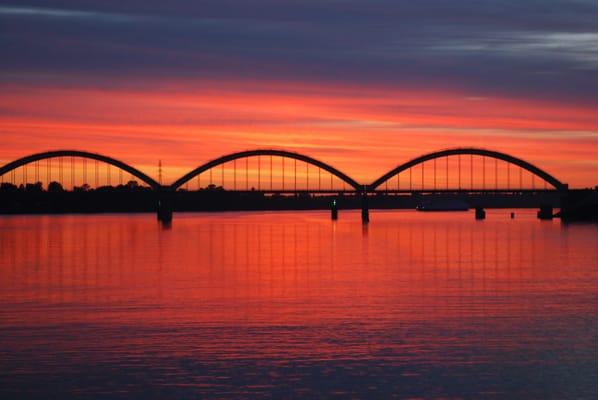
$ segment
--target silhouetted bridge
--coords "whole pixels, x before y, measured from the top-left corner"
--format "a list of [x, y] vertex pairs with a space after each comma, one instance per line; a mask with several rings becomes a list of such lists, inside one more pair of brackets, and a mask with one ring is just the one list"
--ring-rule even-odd
[[[568, 190], [568, 186], [544, 170], [524, 160], [501, 152], [477, 148], [457, 148], [438, 151], [420, 156], [399, 165], [368, 184], [361, 183], [331, 165], [306, 155], [283, 150], [265, 149], [238, 152], [220, 157], [201, 165], [169, 184], [164, 184], [131, 165], [107, 156], [83, 151], [61, 150], [33, 154], [8, 163], [0, 168], [0, 179], [2, 183], [15, 185], [19, 182], [24, 185], [45, 181], [48, 186], [52, 181], [75, 190], [88, 190], [92, 187], [110, 186], [117, 182], [122, 185], [125, 181], [138, 180], [157, 193], [157, 212], [160, 220], [171, 220], [173, 208], [173, 193], [180, 191], [224, 190], [228, 191], [284, 195], [352, 195], [361, 197], [362, 218], [366, 222], [369, 218], [369, 197], [373, 195], [399, 195], [406, 194], [436, 197], [451, 195], [477, 196], [507, 194], [519, 197], [527, 193], [549, 193], [564, 195]], [[332, 202], [332, 215], [336, 215], [336, 202]], [[552, 215], [552, 209], [543, 212]], [[112, 170], [117, 169], [116, 177]]]

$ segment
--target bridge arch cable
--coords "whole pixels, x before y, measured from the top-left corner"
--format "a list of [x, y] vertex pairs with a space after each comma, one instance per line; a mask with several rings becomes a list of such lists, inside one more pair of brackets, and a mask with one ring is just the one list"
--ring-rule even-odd
[[[99, 187], [98, 175], [105, 174], [105, 183], [109, 186], [113, 184], [123, 184], [125, 180], [136, 178], [155, 190], [161, 189], [161, 185], [151, 177], [133, 166], [113, 158], [95, 153], [76, 150], [56, 150], [29, 155], [10, 162], [0, 168], [0, 177], [12, 176], [12, 180], [17, 169], [22, 168], [22, 182], [27, 183], [31, 177], [33, 184], [46, 179], [48, 185], [52, 180], [63, 184], [67, 182], [74, 188], [77, 179], [86, 184], [94, 184]], [[114, 167], [118, 170], [115, 176], [111, 175], [110, 167]], [[81, 167], [81, 174], [75, 174], [75, 167]], [[75, 160], [82, 159], [81, 163], [77, 165]], [[30, 174], [27, 167], [33, 164]], [[98, 162], [106, 164], [105, 168], [100, 166]], [[64, 173], [65, 168], [69, 173]], [[128, 178], [123, 172], [128, 173]], [[57, 167], [59, 171], [54, 171]]]
[[[442, 190], [499, 190], [499, 175], [503, 174], [501, 184], [504, 185], [506, 179], [506, 187], [500, 187], [500, 190], [508, 189], [513, 190], [523, 189], [522, 171], [528, 173], [532, 188], [539, 189], [535, 183], [537, 178], [559, 191], [567, 190], [569, 186], [542, 169], [522, 159], [501, 152], [478, 148], [455, 148], [433, 152], [419, 156], [394, 168], [371, 183], [368, 187], [369, 191], [380, 190], [380, 186], [389, 182], [395, 177], [397, 188], [411, 189]], [[401, 183], [399, 175], [409, 170], [408, 183]], [[519, 176], [512, 170], [512, 166], [519, 167]], [[499, 174], [499, 162], [503, 164]], [[415, 168], [420, 170], [414, 172]], [[427, 173], [428, 178], [424, 179]]]
[[[239, 191], [252, 190], [271, 192], [329, 192], [346, 191], [347, 187], [350, 191], [360, 191], [364, 187], [349, 176], [338, 169], [324, 162], [303, 154], [283, 150], [269, 149], [257, 149], [232, 153], [207, 162], [199, 166], [178, 179], [170, 185], [171, 191], [187, 187], [193, 180], [197, 180], [198, 189], [207, 183], [212, 185], [227, 182], [230, 189]], [[299, 188], [297, 175], [302, 177], [306, 186]], [[252, 175], [252, 185], [248, 185], [250, 169], [257, 179]], [[225, 176], [225, 164], [233, 169]], [[340, 187], [333, 182], [333, 178], [340, 183]], [[208, 182], [202, 174], [207, 172]], [[249, 159], [253, 160], [250, 166]], [[326, 176], [323, 171], [331, 176]], [[276, 186], [272, 182], [276, 180]]]

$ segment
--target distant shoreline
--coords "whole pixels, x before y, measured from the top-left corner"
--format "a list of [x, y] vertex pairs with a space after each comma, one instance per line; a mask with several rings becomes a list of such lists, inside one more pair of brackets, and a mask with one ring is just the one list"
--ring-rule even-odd
[[[0, 193], [0, 215], [25, 214], [86, 214], [109, 213], [156, 213], [159, 199], [158, 193], [146, 187], [106, 187], [93, 190], [58, 191], [46, 191], [35, 187], [9, 188], [4, 186]], [[257, 191], [251, 192], [217, 190], [179, 191], [170, 194], [174, 212], [217, 212], [236, 211], [329, 210], [334, 199], [339, 210], [361, 209], [361, 196], [350, 194], [324, 194], [313, 195], [302, 193], [292, 195], [266, 194]], [[549, 204], [555, 208], [560, 206], [558, 197], [553, 194], [537, 193], [510, 195], [506, 194], [480, 195], [449, 194], [439, 196], [448, 199], [459, 199], [469, 204], [472, 208], [478, 206], [486, 208], [538, 208], [542, 205]], [[377, 194], [368, 196], [369, 209], [414, 209], [430, 195], [417, 194]]]

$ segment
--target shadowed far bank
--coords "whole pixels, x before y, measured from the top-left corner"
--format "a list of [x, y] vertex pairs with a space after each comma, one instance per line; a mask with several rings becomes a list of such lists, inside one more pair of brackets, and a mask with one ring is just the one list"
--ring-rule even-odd
[[[158, 212], [165, 203], [173, 212], [279, 210], [336, 210], [364, 208], [364, 197], [362, 193], [353, 192], [323, 193], [269, 193], [253, 189], [246, 191], [229, 191], [220, 186], [212, 185], [193, 191], [182, 189], [175, 191], [155, 191], [132, 180], [125, 184], [92, 188], [87, 185], [78, 186], [66, 191], [59, 182], [52, 182], [45, 188], [41, 182], [17, 186], [10, 183], [1, 183], [0, 188], [0, 214], [38, 214], [130, 212]], [[528, 191], [469, 193], [453, 192], [375, 193], [367, 195], [367, 209], [421, 209], [424, 204], [459, 202], [465, 208], [537, 208], [562, 209], [555, 215], [572, 220], [598, 220], [598, 200], [597, 190], [569, 190], [566, 194], [550, 191]]]

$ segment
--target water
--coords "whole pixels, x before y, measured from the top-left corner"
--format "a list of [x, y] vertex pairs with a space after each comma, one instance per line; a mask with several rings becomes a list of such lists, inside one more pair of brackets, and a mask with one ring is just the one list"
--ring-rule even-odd
[[598, 393], [598, 225], [564, 225], [557, 221], [537, 221], [532, 211], [516, 211], [516, 220], [505, 210], [489, 212], [486, 221], [475, 221], [471, 213], [420, 213], [408, 211], [373, 212], [370, 226], [362, 226], [357, 212], [342, 212], [336, 224], [323, 212], [176, 214], [171, 229], [162, 228], [152, 215], [26, 216], [0, 217], [0, 395], [4, 398], [337, 398], [452, 398], [591, 399]]

